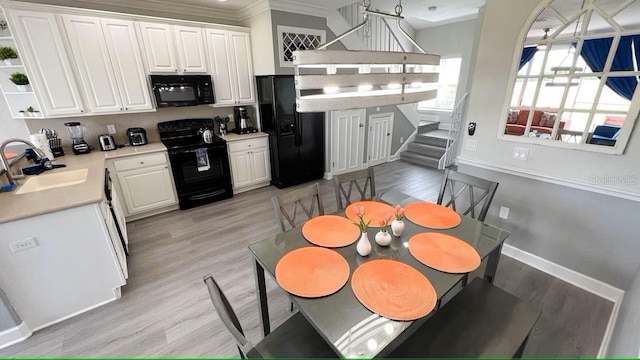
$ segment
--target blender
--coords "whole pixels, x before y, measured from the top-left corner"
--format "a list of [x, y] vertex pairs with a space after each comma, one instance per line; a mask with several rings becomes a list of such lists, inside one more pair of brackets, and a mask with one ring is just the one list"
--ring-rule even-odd
[[74, 154], [86, 154], [90, 152], [90, 148], [86, 141], [83, 138], [85, 127], [78, 122], [66, 122], [65, 125], [70, 136], [73, 142], [72, 147]]

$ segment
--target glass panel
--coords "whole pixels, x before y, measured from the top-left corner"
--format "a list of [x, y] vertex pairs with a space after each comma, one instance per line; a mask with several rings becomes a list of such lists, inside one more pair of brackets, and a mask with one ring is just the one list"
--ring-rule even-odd
[[551, 7], [553, 7], [556, 11], [567, 19], [569, 19], [577, 15], [580, 11], [582, 7], [583, 1], [581, 0], [556, 0], [551, 3]]
[[640, 16], [637, 15], [640, 13], [640, 1], [636, 1], [625, 9], [613, 18], [613, 20], [626, 30], [640, 29]]
[[593, 11], [589, 22], [587, 30], [587, 34], [591, 34], [604, 33], [613, 32], [614, 30], [610, 23], [597, 12], [597, 11]]
[[514, 107], [519, 107], [520, 105], [520, 97], [522, 93], [524, 81], [526, 80], [520, 78], [515, 80], [516, 81], [513, 92], [511, 102], [511, 106]]
[[607, 146], [614, 146], [620, 132], [621, 126], [619, 120], [623, 120], [625, 116], [613, 116], [609, 114], [601, 113], [596, 113], [591, 124], [588, 143], [591, 144]]
[[563, 25], [563, 22], [555, 16], [555, 14], [548, 9], [546, 7], [538, 16], [529, 30], [525, 39], [529, 41], [534, 41], [543, 39], [545, 33], [544, 30], [546, 28], [552, 29], [557, 28]]
[[555, 37], [556, 39], [569, 38], [574, 38], [580, 34], [586, 18], [586, 15], [582, 15], [570, 24], [565, 28]]
[[578, 113], [564, 112], [561, 117], [561, 121], [559, 125], [558, 134], [558, 140], [571, 143], [582, 143], [582, 136], [586, 123], [588, 119], [588, 113]]
[[525, 83], [525, 90], [524, 92], [521, 106], [525, 106], [530, 107], [533, 105], [533, 99], [536, 88], [538, 83], [538, 79], [527, 79]]
[[582, 79], [578, 78], [578, 86], [570, 86], [568, 94], [565, 102], [564, 107], [568, 109], [577, 109], [590, 110], [592, 107], [596, 92], [600, 83], [600, 79], [596, 77], [583, 77]]
[[535, 54], [533, 59], [530, 61], [531, 65], [530, 71], [529, 74], [532, 75], [540, 75], [541, 73], [545, 55], [546, 54], [546, 50], [542, 50], [538, 49]]
[[595, 0], [595, 5], [600, 9], [606, 14], [609, 16], [618, 11], [621, 7], [626, 1], [612, 0]]
[[[556, 75], [560, 74], [563, 75], [567, 74], [571, 71], [575, 55], [575, 49], [571, 41], [564, 42], [560, 42], [551, 44], [544, 73]], [[581, 70], [577, 72], [583, 71]]]
[[543, 86], [540, 90], [536, 103], [536, 108], [559, 108], [562, 101], [562, 99], [568, 78], [564, 78], [564, 82], [558, 82], [560, 78], [545, 77], [543, 80]]
[[637, 85], [637, 77], [611, 77], [608, 81], [608, 85], [604, 87], [597, 105], [597, 109], [603, 111], [614, 111], [627, 112], [629, 109], [630, 101], [616, 92], [610, 87], [612, 86], [619, 91], [629, 91], [632, 96], [633, 91]]

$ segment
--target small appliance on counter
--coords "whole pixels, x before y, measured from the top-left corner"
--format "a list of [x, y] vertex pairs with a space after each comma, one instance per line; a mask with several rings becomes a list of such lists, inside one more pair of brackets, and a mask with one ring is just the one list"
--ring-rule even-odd
[[229, 121], [229, 117], [222, 118], [218, 116], [217, 115], [214, 119], [215, 122], [218, 123], [219, 127], [219, 131], [220, 135], [224, 135], [223, 136], [227, 134], [227, 129], [228, 125], [227, 124], [230, 120]]
[[90, 153], [90, 147], [84, 139], [84, 133], [85, 127], [78, 122], [66, 122], [65, 125], [70, 136], [72, 140], [72, 149], [75, 154], [85, 154]]
[[114, 140], [112, 136], [108, 134], [104, 134], [99, 136], [99, 142], [101, 151], [107, 151], [116, 150], [117, 147]]
[[142, 128], [136, 127], [135, 128], [131, 128], [127, 129], [126, 133], [130, 144], [132, 146], [138, 146], [147, 144], [147, 141], [146, 130]]
[[252, 127], [252, 123], [250, 118], [247, 112], [247, 108], [243, 106], [234, 107], [234, 111], [235, 127], [233, 131], [238, 134], [244, 134], [255, 133], [258, 131], [256, 128]]

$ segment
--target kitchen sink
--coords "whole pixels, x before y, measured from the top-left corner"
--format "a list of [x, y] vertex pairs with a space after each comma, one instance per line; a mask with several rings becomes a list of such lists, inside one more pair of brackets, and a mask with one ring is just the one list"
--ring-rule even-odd
[[34, 176], [29, 178], [18, 190], [15, 194], [21, 194], [40, 191], [55, 188], [79, 184], [85, 182], [88, 174], [88, 168], [62, 172], [51, 174]]

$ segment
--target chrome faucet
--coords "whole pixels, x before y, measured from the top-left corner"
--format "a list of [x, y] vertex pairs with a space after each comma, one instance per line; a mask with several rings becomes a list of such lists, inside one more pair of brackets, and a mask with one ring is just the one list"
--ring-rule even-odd
[[21, 139], [17, 138], [11, 138], [13, 139], [8, 139], [0, 143], [0, 156], [1, 162], [3, 166], [6, 171], [6, 175], [9, 183], [13, 185], [17, 185], [15, 181], [17, 179], [21, 179], [26, 176], [23, 174], [12, 174], [10, 167], [4, 151], [8, 144], [16, 142], [23, 143], [29, 146], [38, 156], [42, 157], [46, 157], [45, 153], [34, 145], [34, 144], [26, 140]]

